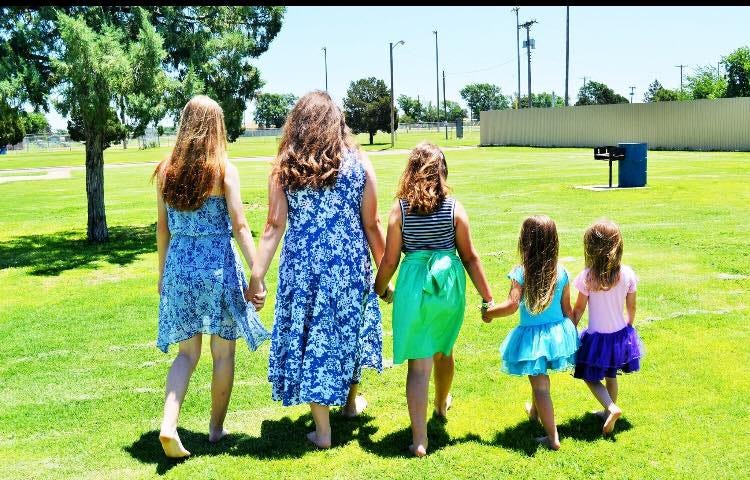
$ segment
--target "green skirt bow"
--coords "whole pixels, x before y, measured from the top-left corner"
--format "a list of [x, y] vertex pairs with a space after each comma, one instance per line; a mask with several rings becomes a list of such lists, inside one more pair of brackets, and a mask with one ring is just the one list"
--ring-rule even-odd
[[406, 253], [401, 265], [394, 294], [393, 321], [394, 363], [398, 364], [409, 359], [417, 359], [430, 357], [439, 352], [447, 355], [451, 353], [464, 318], [466, 280], [463, 265], [454, 250], [420, 250]]

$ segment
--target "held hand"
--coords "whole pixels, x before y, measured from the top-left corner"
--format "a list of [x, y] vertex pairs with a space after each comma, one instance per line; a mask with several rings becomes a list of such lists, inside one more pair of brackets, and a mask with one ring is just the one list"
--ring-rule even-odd
[[481, 308], [481, 313], [482, 321], [486, 323], [490, 323], [492, 322], [492, 318], [493, 317], [489, 316], [488, 309], [486, 308]]
[[256, 311], [260, 311], [263, 307], [264, 306], [267, 294], [267, 290], [264, 289], [264, 291], [260, 293], [256, 294], [252, 296], [251, 302], [254, 306], [256, 310]]
[[384, 296], [384, 301], [389, 304], [393, 303], [395, 289], [391, 283], [389, 283], [386, 292]]
[[251, 302], [255, 306], [256, 310], [260, 310], [265, 302], [265, 298], [266, 292], [263, 286], [262, 280], [258, 280], [251, 278], [248, 287], [244, 292], [244, 296], [246, 301]]

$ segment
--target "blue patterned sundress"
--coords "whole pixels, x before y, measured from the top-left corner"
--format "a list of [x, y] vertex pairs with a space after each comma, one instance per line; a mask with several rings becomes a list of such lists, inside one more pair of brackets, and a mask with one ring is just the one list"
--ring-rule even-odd
[[314, 402], [324, 405], [344, 405], [351, 385], [360, 381], [362, 367], [367, 367], [382, 371], [382, 337], [381, 314], [373, 285], [374, 281], [368, 245], [361, 220], [360, 208], [365, 184], [365, 171], [357, 152], [349, 151], [342, 158], [336, 184], [332, 187], [319, 189], [308, 188], [285, 192], [288, 203], [288, 225], [280, 257], [279, 272], [269, 363], [269, 381], [272, 385], [272, 398], [288, 405]]
[[179, 211], [167, 205], [168, 223], [171, 236], [164, 269], [159, 309], [157, 347], [166, 353], [170, 345], [190, 338], [199, 333], [217, 335], [229, 341], [243, 336], [252, 352], [271, 335], [261, 324], [252, 304], [245, 301], [243, 293], [247, 285], [245, 273], [232, 239], [232, 227], [225, 198], [221, 196], [210, 196], [199, 208], [193, 211]]

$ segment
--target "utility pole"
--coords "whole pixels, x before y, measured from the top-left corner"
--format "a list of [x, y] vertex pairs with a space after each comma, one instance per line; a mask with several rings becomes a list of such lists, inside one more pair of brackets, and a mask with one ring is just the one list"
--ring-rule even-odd
[[326, 93], [328, 90], [327, 69], [327, 49], [326, 47], [322, 47], [322, 49], [324, 53], [324, 57], [325, 75], [325, 87]]
[[680, 68], [680, 90], [682, 93], [683, 89], [683, 67], [687, 66], [688, 65], [683, 65], [681, 64], [674, 67], [679, 68]]
[[390, 96], [391, 110], [390, 112], [391, 148], [393, 148], [395, 143], [395, 130], [394, 119], [395, 115], [394, 110], [394, 99], [393, 76], [393, 49], [400, 44], [406, 43], [402, 40], [394, 45], [391, 41], [389, 44], [390, 62], [390, 71], [391, 89]]
[[446, 103], [445, 82], [445, 73], [443, 69], [443, 104], [444, 108], [445, 130], [445, 138], [447, 141], [448, 137], [448, 128]]
[[720, 75], [720, 63], [722, 62], [717, 62], [717, 80], [721, 78]]
[[631, 86], [629, 87], [631, 91], [630, 92], [631, 102], [630, 100], [631, 105], [633, 103], [633, 99], [635, 86]]
[[436, 102], [436, 113], [438, 124], [440, 120], [439, 111], [439, 103], [440, 95], [439, 90], [440, 92], [439, 84], [438, 49], [438, 31], [432, 31], [435, 35], [435, 41], [436, 63], [436, 93], [437, 97]]
[[531, 83], [531, 75], [530, 58], [531, 60], [530, 50], [535, 47], [531, 44], [530, 33], [530, 29], [533, 24], [538, 22], [535, 20], [531, 20], [519, 26], [519, 28], [525, 28], [527, 33], [527, 39], [525, 43], [525, 47], [527, 48], [528, 78], [528, 107], [532, 109]]
[[578, 77], [583, 79], [583, 86], [585, 89], [586, 84], [586, 80], [590, 77], [583, 76], [585, 77]]
[[521, 96], [520, 87], [520, 32], [519, 19], [518, 15], [519, 7], [516, 7], [511, 10], [514, 11], [516, 15], [517, 37], [517, 100], [516, 109], [520, 109]]
[[566, 6], [566, 63], [565, 86], [565, 93], [564, 102], [565, 106], [569, 106], [569, 94], [568, 90], [569, 78], [569, 6]]

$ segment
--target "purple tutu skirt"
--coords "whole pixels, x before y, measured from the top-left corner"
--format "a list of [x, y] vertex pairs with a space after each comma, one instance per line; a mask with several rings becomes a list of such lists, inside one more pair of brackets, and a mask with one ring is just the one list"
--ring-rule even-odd
[[618, 372], [627, 373], [637, 372], [640, 368], [640, 359], [644, 353], [643, 345], [636, 331], [632, 326], [629, 325], [620, 330], [612, 333], [602, 333], [583, 331], [580, 338], [581, 342], [580, 347], [576, 353], [576, 364], [573, 377], [592, 382], [600, 381], [606, 377], [615, 379]]

